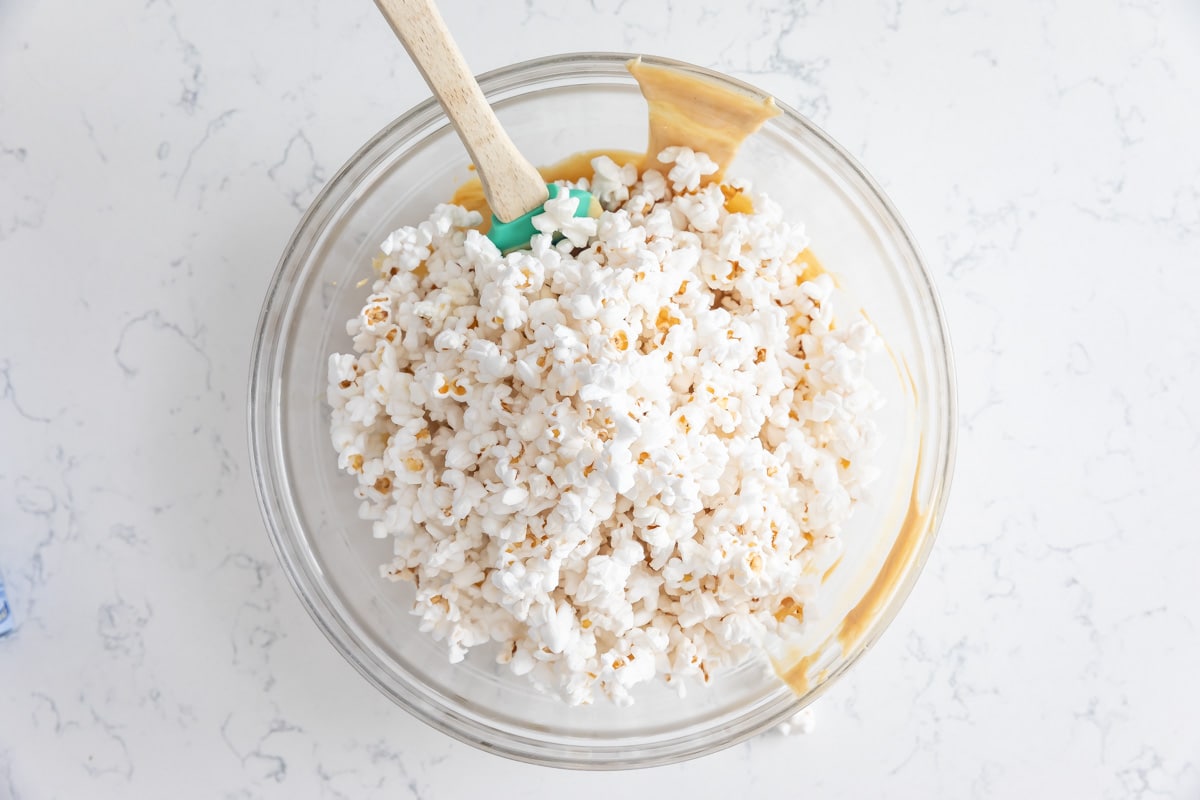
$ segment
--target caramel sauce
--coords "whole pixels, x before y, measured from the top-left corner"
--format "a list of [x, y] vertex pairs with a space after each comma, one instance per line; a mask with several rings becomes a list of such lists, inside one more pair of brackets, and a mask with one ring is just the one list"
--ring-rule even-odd
[[822, 654], [823, 650], [819, 649], [800, 659], [782, 671], [777, 663], [776, 670], [780, 677], [797, 695], [801, 696], [807, 693], [810, 687], [808, 672], [812, 666]]
[[814, 279], [827, 271], [812, 252], [811, 249], [807, 248], [800, 253], [794, 263], [796, 264], [803, 265], [803, 270], [797, 278], [797, 285]]
[[731, 213], [754, 214], [754, 208], [752, 200], [739, 189], [725, 184], [721, 184], [720, 188], [725, 199], [723, 205], [727, 212]]
[[687, 146], [698, 152], [704, 152], [721, 167], [716, 174], [707, 177], [705, 181], [720, 180], [724, 169], [732, 162], [741, 143], [767, 120], [780, 113], [772, 98], [762, 98], [734, 91], [713, 82], [692, 76], [674, 69], [646, 64], [639, 59], [632, 59], [626, 66], [638, 83], [649, 107], [649, 143], [647, 149], [647, 166], [663, 167], [656, 155], [669, 146]]
[[803, 604], [796, 602], [792, 597], [785, 597], [781, 602], [779, 608], [775, 611], [773, 615], [778, 622], [784, 622], [787, 618], [791, 617], [802, 623], [804, 619], [804, 609]]
[[810, 653], [789, 665], [774, 664], [777, 675], [799, 695], [807, 693], [811, 687], [808, 673], [813, 664], [822, 656], [835, 639], [841, 647], [842, 653], [848, 655], [858, 646], [868, 631], [871, 624], [894, 596], [900, 583], [909, 572], [930, 528], [930, 510], [921, 508], [918, 495], [922, 460], [919, 452], [908, 507], [895, 541], [873, 582], [856, 604], [844, 618], [836, 631], [827, 641]]
[[843, 557], [839, 556], [828, 568], [823, 574], [821, 578], [821, 582], [822, 584], [826, 583], [841, 563]]
[[930, 517], [929, 510], [920, 508], [918, 493], [921, 459], [918, 457], [909, 504], [897, 538], [874, 581], [853, 609], [847, 614], [838, 630], [837, 639], [845, 652], [849, 652], [863, 637], [872, 621], [893, 596], [898, 586], [911, 567], [929, 529]]

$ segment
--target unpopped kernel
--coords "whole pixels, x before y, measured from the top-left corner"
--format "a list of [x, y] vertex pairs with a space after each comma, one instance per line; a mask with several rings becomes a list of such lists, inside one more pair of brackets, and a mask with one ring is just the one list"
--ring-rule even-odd
[[688, 682], [708, 683], [722, 670], [760, 653], [764, 639], [801, 633], [805, 610], [842, 550], [841, 529], [871, 479], [878, 393], [865, 378], [865, 361], [878, 342], [866, 321], [834, 320], [833, 280], [805, 268], [806, 236], [768, 197], [745, 184], [703, 183], [718, 168], [706, 155], [672, 147], [660, 154], [668, 175], [595, 159], [590, 186], [606, 210], [598, 219], [574, 217], [574, 200], [563, 192], [536, 218], [531, 250], [503, 255], [477, 229], [481, 216], [450, 204], [437, 207], [428, 221], [393, 232], [383, 244], [376, 280], [360, 314], [346, 324], [355, 352], [330, 356], [328, 396], [339, 467], [356, 477], [361, 516], [395, 546], [383, 576], [413, 583], [420, 628], [448, 646], [450, 662], [460, 662], [470, 648], [496, 641], [499, 662], [576, 705], [602, 696], [629, 704], [633, 687], [660, 678], [683, 693]]

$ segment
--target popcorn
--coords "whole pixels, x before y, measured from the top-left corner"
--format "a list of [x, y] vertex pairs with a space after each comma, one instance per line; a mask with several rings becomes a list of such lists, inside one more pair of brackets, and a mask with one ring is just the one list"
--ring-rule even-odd
[[694, 192], [698, 188], [702, 177], [713, 174], [718, 171], [718, 165], [705, 154], [693, 152], [689, 147], [668, 147], [660, 153], [659, 160], [664, 163], [675, 162], [668, 175], [675, 193]]
[[784, 736], [805, 735], [810, 733], [815, 729], [816, 719], [812, 709], [806, 707], [777, 725], [772, 731], [775, 735]]
[[533, 217], [531, 221], [534, 227], [540, 232], [548, 235], [561, 232], [573, 247], [583, 247], [587, 245], [590, 238], [596, 234], [597, 226], [596, 220], [591, 217], [575, 217], [579, 200], [565, 192], [560, 192], [558, 196], [547, 200], [543, 207], [543, 213]]
[[[577, 201], [563, 191], [536, 216], [530, 250], [503, 255], [475, 229], [480, 215], [449, 205], [438, 206], [427, 221], [391, 233], [375, 263], [379, 275], [360, 313], [346, 324], [355, 352], [329, 357], [327, 398], [339, 467], [355, 478], [361, 514], [378, 538], [392, 538], [394, 559], [380, 570], [388, 580], [412, 582], [421, 630], [446, 643], [449, 661], [460, 662], [471, 648], [497, 642], [497, 662], [576, 705], [604, 697], [624, 706], [640, 687], [659, 678], [680, 693], [761, 652], [764, 639], [804, 632], [803, 610], [842, 551], [840, 530], [877, 472], [870, 460], [878, 439], [871, 417], [880, 399], [865, 377], [866, 360], [878, 345], [869, 323], [834, 320], [835, 288], [829, 275], [811, 273], [801, 256], [808, 239], [770, 199], [746, 185], [700, 184], [718, 168], [707, 156], [679, 146], [660, 153], [667, 174], [594, 158], [590, 187], [605, 209], [599, 219], [573, 217]], [[725, 206], [733, 195], [741, 196], [735, 214]]]
[[592, 160], [591, 165], [594, 171], [594, 175], [591, 185], [591, 193], [606, 207], [615, 207], [629, 199], [629, 188], [636, 184], [638, 177], [637, 168], [633, 163], [620, 167], [608, 156], [600, 156]]

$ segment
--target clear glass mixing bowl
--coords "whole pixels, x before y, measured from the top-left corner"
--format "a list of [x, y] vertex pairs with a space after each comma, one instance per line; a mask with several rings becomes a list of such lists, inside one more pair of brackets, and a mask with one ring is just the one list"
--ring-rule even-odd
[[[928, 514], [928, 530], [905, 574], [860, 639], [848, 647], [829, 646], [811, 661], [809, 688], [800, 697], [776, 678], [765, 659], [719, 675], [712, 688], [696, 687], [682, 700], [668, 689], [645, 689], [631, 708], [619, 709], [606, 702], [576, 709], [538, 692], [494, 663], [494, 653], [481, 648], [459, 665], [448, 664], [444, 647], [419, 632], [410, 608], [412, 588], [380, 579], [377, 565], [390, 560], [390, 542], [372, 539], [369, 525], [358, 520], [352, 479], [338, 473], [328, 431], [328, 410], [324, 402], [327, 356], [351, 348], [343, 325], [363, 304], [371, 259], [391, 229], [421, 220], [469, 176], [467, 155], [440, 109], [431, 99], [408, 112], [374, 137], [342, 167], [305, 214], [282, 256], [265, 300], [254, 344], [249, 412], [253, 470], [264, 518], [284, 569], [311, 616], [342, 655], [383, 693], [434, 728], [488, 751], [530, 762], [577, 768], [623, 768], [679, 761], [727, 747], [779, 723], [810, 702], [869, 647], [899, 610], [928, 554], [944, 506], [954, 451], [954, 393], [951, 360], [944, 321], [933, 286], [909, 233], [875, 182], [839, 146], [789, 107], [746, 142], [727, 174], [751, 179], [807, 226], [814, 252], [839, 279], [848, 309], [866, 309], [895, 358], [880, 355], [871, 372], [888, 400], [878, 420], [887, 442], [879, 456], [883, 475], [845, 533], [847, 552], [828, 585], [828, 601], [815, 611], [809, 646], [815, 649], [873, 581], [898, 532], [911, 495]], [[573, 54], [516, 64], [484, 75], [479, 82], [519, 149], [534, 163], [547, 164], [584, 149], [644, 150], [647, 136], [646, 107], [621, 54]], [[665, 59], [645, 58], [756, 94], [761, 92], [724, 76]]]

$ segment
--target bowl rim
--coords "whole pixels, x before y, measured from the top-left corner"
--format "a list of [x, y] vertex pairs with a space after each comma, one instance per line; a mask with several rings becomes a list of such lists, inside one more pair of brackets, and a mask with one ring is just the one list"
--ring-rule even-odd
[[[287, 348], [272, 346], [269, 333], [290, 317], [292, 309], [279, 301], [300, 265], [296, 254], [308, 252], [364, 176], [391, 151], [380, 146], [388, 140], [407, 141], [428, 125], [448, 121], [432, 96], [393, 120], [354, 152], [329, 179], [301, 217], [281, 255], [266, 292], [254, 335], [247, 402], [250, 461], [260, 511], [276, 556], [302, 605], [331, 644], [366, 680], [416, 718], [455, 739], [491, 753], [534, 764], [581, 769], [619, 769], [649, 767], [688, 760], [740, 743], [782, 722], [826, 692], [875, 643], [900, 612], [928, 559], [945, 513], [957, 447], [957, 402], [954, 359], [945, 314], [927, 265], [910, 230], [880, 186], [844, 148], [799, 111], [775, 99], [782, 114], [805, 129], [836, 156], [863, 193], [872, 200], [898, 237], [894, 244], [905, 252], [918, 280], [911, 288], [919, 299], [932, 345], [944, 354], [936, 387], [944, 423], [938, 439], [945, 442], [930, 465], [932, 479], [927, 531], [905, 577], [896, 586], [893, 598], [849, 657], [803, 697], [787, 692], [757, 708], [753, 719], [740, 718], [714, 742], [711, 728], [649, 745], [552, 743], [488, 726], [425, 698], [402, 680], [387, 682], [372, 668], [365, 649], [352, 647], [354, 636], [320, 591], [297, 549], [298, 537], [288, 532], [290, 525], [302, 526], [283, 497], [288, 495], [289, 477], [274, 466], [284, 460], [276, 407], [279, 395], [277, 373]], [[511, 64], [480, 75], [478, 81], [489, 101], [511, 90], [533, 85], [548, 77], [618, 77], [631, 58], [704, 77], [761, 97], [773, 97], [761, 89], [725, 74], [669, 58], [628, 53], [586, 51], [559, 54]]]

